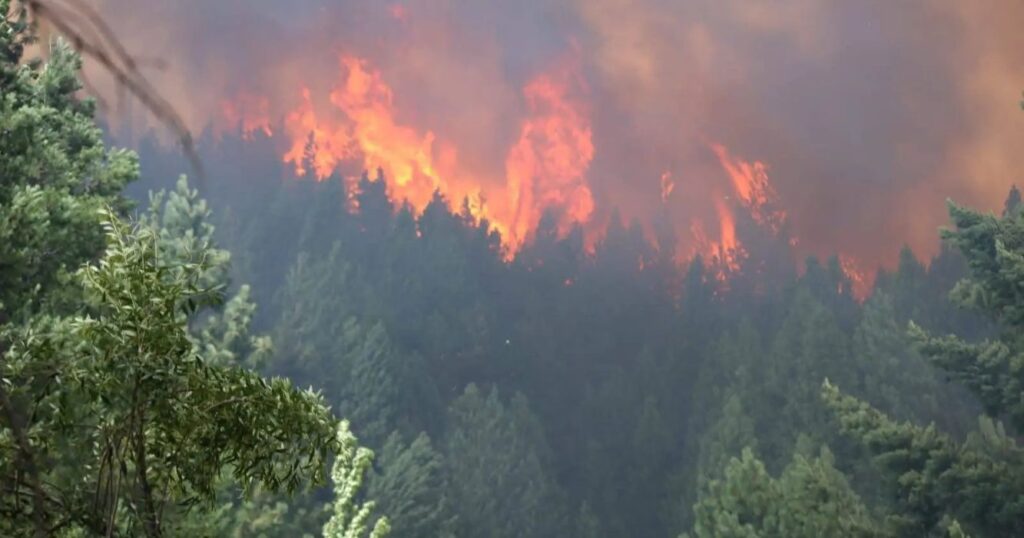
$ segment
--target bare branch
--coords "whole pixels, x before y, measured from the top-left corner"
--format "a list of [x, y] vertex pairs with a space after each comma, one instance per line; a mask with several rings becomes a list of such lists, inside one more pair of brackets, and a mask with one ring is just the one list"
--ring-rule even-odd
[[192, 135], [181, 117], [170, 103], [160, 95], [141, 72], [140, 67], [146, 65], [160, 69], [165, 66], [161, 60], [148, 58], [141, 60], [130, 54], [98, 12], [81, 0], [25, 0], [24, 4], [38, 20], [45, 20], [70, 41], [81, 54], [99, 63], [114, 79], [121, 86], [137, 99], [161, 122], [175, 134], [184, 153], [191, 163], [200, 183], [204, 182], [203, 167], [194, 146]]

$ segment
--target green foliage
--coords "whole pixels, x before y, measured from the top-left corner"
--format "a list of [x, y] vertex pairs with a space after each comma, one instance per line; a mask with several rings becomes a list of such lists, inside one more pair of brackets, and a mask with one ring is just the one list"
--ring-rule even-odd
[[[332, 516], [324, 526], [323, 531], [324, 538], [360, 538], [366, 535], [369, 522], [374, 505], [373, 501], [359, 503], [356, 499], [367, 471], [372, 464], [373, 452], [368, 449], [359, 446], [356, 437], [350, 432], [347, 421], [341, 421], [337, 431], [337, 443], [339, 447], [331, 475], [335, 491], [335, 498], [332, 508]], [[384, 538], [391, 531], [387, 518], [377, 519], [369, 533], [369, 538]]]
[[823, 390], [825, 401], [839, 417], [844, 430], [865, 443], [877, 456], [877, 460], [893, 477], [892, 483], [897, 493], [895, 510], [890, 520], [900, 536], [924, 536], [941, 535], [945, 518], [952, 516], [985, 536], [1009, 536], [1021, 533], [1020, 499], [1024, 498], [1024, 485], [1020, 466], [1009, 463], [1020, 461], [1021, 453], [1005, 435], [988, 425], [990, 433], [965, 444], [958, 444], [933, 426], [919, 427], [908, 422], [898, 423], [866, 404], [843, 394], [833, 385], [826, 383]]
[[460, 397], [453, 402], [449, 412], [451, 424], [445, 445], [451, 480], [451, 501], [458, 513], [459, 535], [505, 537], [554, 535], [560, 531], [564, 522], [560, 521], [559, 498], [556, 484], [546, 475], [542, 460], [543, 449], [536, 419], [532, 416], [522, 395], [518, 395], [507, 405], [501, 401], [496, 388], [485, 394], [471, 384]]
[[[109, 245], [98, 265], [86, 265], [79, 273], [93, 315], [46, 321], [8, 334], [7, 375], [20, 380], [12, 395], [47, 411], [33, 415], [31, 452], [56, 463], [53, 491], [47, 494], [48, 511], [97, 532], [126, 525], [152, 536], [161, 534], [163, 506], [167, 503], [213, 501], [221, 469], [230, 468], [232, 479], [248, 488], [258, 484], [268, 489], [293, 491], [305, 481], [321, 481], [324, 458], [333, 445], [334, 421], [318, 395], [295, 391], [288, 382], [279, 379], [268, 381], [244, 370], [207, 364], [195, 352], [182, 317], [217, 299], [216, 292], [200, 286], [203, 265], [186, 263], [166, 267], [159, 262], [157, 232], [149, 227], [129, 227], [108, 213], [106, 226]], [[84, 446], [94, 447], [88, 459], [76, 449]]]
[[183, 181], [162, 212], [137, 225], [124, 224], [117, 214], [131, 207], [119, 192], [139, 171], [132, 153], [106, 149], [92, 117], [93, 103], [77, 98], [79, 59], [65, 45], [54, 45], [48, 62], [23, 61], [24, 46], [32, 40], [24, 11], [0, 0], [0, 225], [0, 484], [0, 535], [161, 535], [178, 527], [177, 515], [193, 504], [215, 501], [223, 475], [251, 490], [288, 491], [323, 479], [324, 460], [334, 445], [334, 419], [317, 394], [297, 391], [286, 380], [265, 378], [233, 366], [251, 360], [266, 343], [248, 338], [252, 309], [243, 289], [214, 320], [191, 334], [187, 326], [201, 309], [221, 306], [226, 283], [226, 257], [211, 246], [212, 228], [203, 226], [209, 212]]
[[996, 416], [1007, 415], [1018, 429], [1024, 426], [1024, 373], [1024, 291], [1024, 219], [1019, 212], [1000, 219], [990, 215], [982, 215], [951, 204], [949, 210], [957, 230], [946, 232], [945, 237], [965, 254], [972, 277], [961, 281], [951, 294], [960, 304], [987, 313], [1003, 332], [1000, 338], [979, 343], [971, 343], [955, 336], [934, 337], [915, 327], [911, 331], [922, 352], [978, 396], [989, 414]]
[[160, 249], [161, 259], [166, 263], [182, 262], [201, 263], [204, 269], [199, 282], [205, 287], [222, 289], [227, 287], [231, 256], [229, 252], [215, 247], [214, 236], [215, 228], [210, 221], [211, 212], [205, 200], [199, 197], [198, 191], [190, 188], [186, 176], [180, 176], [174, 190], [169, 193], [162, 191], [150, 196], [150, 206], [149, 220], [154, 228], [159, 229]]
[[[159, 255], [163, 264], [191, 263], [202, 264], [205, 268], [199, 279], [203, 286], [226, 294], [230, 285], [231, 256], [229, 252], [218, 247], [214, 237], [215, 228], [210, 221], [211, 213], [205, 200], [200, 198], [197, 191], [190, 188], [186, 177], [181, 175], [173, 191], [151, 194], [149, 211], [144, 217], [148, 225], [158, 230]], [[242, 285], [223, 305], [192, 315], [188, 319], [194, 344], [207, 362], [226, 366], [235, 365], [257, 368], [270, 358], [273, 346], [270, 337], [251, 335], [250, 330], [256, 308], [248, 285]]]
[[583, 502], [580, 507], [579, 511], [576, 518], [575, 532], [573, 535], [579, 538], [598, 538], [603, 535], [601, 531], [601, 525], [599, 520], [592, 510], [587, 502]]
[[75, 77], [80, 61], [65, 45], [58, 43], [52, 49], [49, 63], [21, 62], [24, 46], [29, 40], [25, 19], [9, 11], [10, 1], [4, 0], [0, 5], [0, 81], [0, 322], [26, 319], [48, 304], [62, 303], [67, 273], [102, 252], [104, 242], [96, 211], [107, 206], [123, 209], [129, 205], [119, 194], [124, 185], [136, 177], [138, 169], [135, 157], [130, 152], [104, 149], [100, 131], [92, 121], [92, 102], [77, 99], [74, 94], [80, 87]]
[[709, 482], [702, 491], [701, 497], [694, 508], [696, 516], [693, 535], [697, 538], [775, 538], [868, 537], [883, 536], [859, 498], [850, 488], [842, 474], [834, 468], [832, 454], [823, 448], [819, 457], [811, 459], [798, 454], [777, 479], [770, 475], [762, 462], [755, 457], [750, 449], [744, 449], [741, 457], [732, 459], [725, 469], [723, 477]]
[[370, 477], [366, 496], [375, 500], [383, 513], [387, 514], [393, 537], [400, 538], [426, 536], [438, 537], [453, 536], [456, 521], [447, 497], [448, 481], [444, 460], [441, 454], [435, 450], [428, 436], [422, 432], [409, 443], [405, 443], [397, 432], [390, 435], [380, 451], [377, 465], [378, 471]]
[[[996, 421], [983, 417], [979, 430], [961, 444], [931, 426], [921, 427], [908, 423], [899, 423], [826, 383], [823, 396], [840, 419], [844, 430], [864, 442], [893, 477], [897, 506], [892, 519], [898, 531], [907, 536], [962, 534], [961, 524], [977, 536], [1006, 536], [1024, 534], [1024, 462], [1021, 450]], [[946, 239], [963, 253], [971, 273], [951, 293], [957, 302], [988, 314], [1002, 331], [998, 339], [974, 343], [955, 336], [934, 337], [912, 323], [910, 333], [922, 353], [977, 395], [991, 417], [1007, 416], [1018, 430], [1024, 425], [1024, 389], [1021, 365], [1024, 361], [1024, 277], [1024, 221], [1010, 202], [1003, 218], [984, 215], [950, 204], [950, 214], [957, 229], [944, 233]], [[947, 523], [951, 516], [959, 523]]]
[[700, 474], [699, 479], [701, 484], [705, 483], [710, 477], [717, 476], [722, 472], [729, 461], [747, 447], [756, 447], [756, 436], [753, 422], [744, 410], [740, 397], [736, 394], [730, 394], [727, 398], [717, 420], [706, 434], [701, 437], [697, 465]]
[[220, 488], [217, 498], [211, 505], [181, 513], [168, 514], [166, 534], [170, 536], [219, 538], [223, 537], [238, 538], [311, 537], [320, 533], [323, 507], [319, 506], [311, 510], [295, 502], [282, 499], [280, 495], [260, 491], [252, 492], [248, 497], [240, 495], [236, 486], [225, 480]]
[[[269, 330], [275, 344], [264, 370], [319, 388], [378, 457], [366, 477], [367, 499], [378, 503], [398, 536], [659, 536], [694, 527], [693, 505], [745, 446], [755, 446], [765, 472], [790, 508], [774, 503], [772, 522], [758, 522], [757, 533], [838, 534], [852, 490], [880, 516], [900, 504], [887, 496], [890, 484], [857, 441], [841, 436], [834, 417], [818, 398], [824, 377], [900, 420], [937, 424], [956, 438], [974, 423], [968, 392], [949, 387], [904, 330], [908, 319], [936, 334], [953, 331], [969, 342], [998, 335], [975, 315], [957, 310], [945, 296], [966, 271], [967, 260], [947, 243], [933, 260], [918, 259], [909, 248], [900, 253], [898, 270], [880, 273], [875, 295], [864, 305], [855, 301], [837, 258], [809, 261], [804, 275], [797, 277], [785, 230], [763, 242], [740, 215], [736, 230], [747, 250], [738, 273], [721, 282], [715, 260], [679, 268], [667, 229], [646, 230], [613, 215], [602, 239], [589, 245], [581, 228], [561, 229], [558, 215], [545, 215], [533, 236], [508, 261], [487, 224], [471, 219], [460, 200], [435, 199], [421, 213], [388, 198], [386, 178], [281, 181], [282, 169], [268, 140], [243, 141], [228, 136], [201, 146], [218, 180], [204, 192], [216, 209], [217, 235], [233, 247], [232, 276], [253, 284], [249, 292], [264, 307], [258, 312], [230, 300], [190, 320], [191, 337], [201, 349], [234, 350], [216, 362], [251, 365], [252, 330]], [[241, 501], [230, 490], [218, 502], [237, 511], [222, 528], [287, 537], [319, 529], [323, 491], [291, 501], [272, 496]], [[181, 231], [200, 243], [214, 231], [189, 217], [203, 214], [194, 195], [177, 213]], [[994, 421], [971, 440], [989, 458], [1013, 453]], [[939, 516], [934, 531], [943, 535], [958, 528], [979, 535], [973, 520], [955, 514]], [[241, 522], [264, 509], [275, 524], [251, 531]], [[162, 160], [151, 177], [176, 177], [173, 158], [152, 150]], [[835, 462], [817, 454], [821, 444], [835, 450]], [[189, 198], [188, 191], [170, 186], [170, 197]]]

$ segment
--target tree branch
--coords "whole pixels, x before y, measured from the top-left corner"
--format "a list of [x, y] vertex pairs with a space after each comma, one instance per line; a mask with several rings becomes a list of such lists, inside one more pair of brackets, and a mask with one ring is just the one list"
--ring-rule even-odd
[[30, 0], [23, 2], [35, 16], [49, 22], [59, 32], [69, 39], [78, 51], [96, 61], [114, 77], [115, 81], [131, 93], [160, 121], [170, 128], [177, 137], [184, 153], [191, 162], [200, 185], [204, 182], [204, 173], [189, 130], [173, 106], [157, 92], [141, 72], [139, 62], [126, 49], [100, 15], [90, 6], [79, 0]]
[[[18, 459], [21, 463], [19, 470], [25, 475], [33, 494], [33, 515], [36, 529], [34, 534], [38, 537], [44, 537], [49, 536], [47, 518], [46, 496], [41, 484], [30, 441], [25, 431], [21, 418], [3, 382], [0, 380], [0, 406], [4, 411], [4, 416], [10, 428], [18, 447]], [[3, 371], [5, 362], [5, 344], [0, 344], [0, 371]]]

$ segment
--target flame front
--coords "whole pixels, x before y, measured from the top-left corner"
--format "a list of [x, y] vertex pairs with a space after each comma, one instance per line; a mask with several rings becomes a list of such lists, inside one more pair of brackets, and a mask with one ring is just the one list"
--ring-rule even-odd
[[[339, 173], [355, 193], [359, 172], [380, 169], [387, 180], [388, 195], [397, 203], [406, 203], [420, 213], [438, 192], [451, 204], [464, 204], [473, 218], [486, 221], [501, 234], [506, 256], [511, 257], [530, 239], [545, 212], [553, 213], [559, 233], [567, 233], [574, 224], [592, 224], [596, 203], [587, 175], [595, 154], [588, 88], [576, 48], [525, 83], [520, 95], [523, 108], [517, 135], [505, 152], [504, 177], [478, 177], [459, 166], [457, 146], [429, 129], [402, 123], [393, 91], [379, 71], [365, 59], [344, 53], [338, 57], [338, 75], [328, 92], [317, 93], [303, 85], [296, 92], [302, 99], [283, 118], [284, 151], [282, 158], [299, 176], [310, 174], [320, 180]], [[766, 166], [760, 161], [749, 162], [733, 157], [723, 144], [709, 143], [724, 172], [724, 182], [712, 193], [713, 223], [691, 218], [690, 234], [678, 239], [713, 262], [719, 281], [740, 270], [746, 252], [737, 229], [736, 211], [747, 211], [758, 224], [778, 233], [786, 214], [777, 208], [777, 196], [769, 180]], [[272, 136], [266, 98], [241, 93], [238, 98], [224, 106], [224, 120], [238, 127], [247, 139], [257, 130]], [[660, 176], [660, 198], [668, 207], [677, 184], [668, 169]], [[599, 239], [590, 232], [585, 241], [590, 247]], [[717, 237], [709, 237], [706, 230], [717, 231]]]
[[[509, 256], [527, 240], [545, 211], [553, 211], [563, 232], [574, 223], [588, 221], [595, 205], [586, 176], [594, 151], [585, 85], [576, 56], [570, 55], [528, 82], [522, 92], [526, 114], [520, 123], [517, 141], [506, 151], [504, 187], [486, 189], [460, 169], [454, 144], [438, 139], [434, 132], [399, 123], [393, 92], [380, 73], [365, 60], [346, 53], [339, 58], [340, 76], [325, 100], [304, 86], [300, 91], [302, 100], [284, 119], [284, 132], [288, 146], [282, 158], [300, 176], [311, 173], [320, 181], [334, 174], [344, 165], [357, 164], [359, 170], [382, 170], [388, 181], [389, 196], [395, 201], [408, 203], [420, 212], [438, 192], [451, 203], [465, 203], [475, 219], [485, 219], [501, 233]], [[266, 134], [270, 135], [269, 122], [255, 121], [235, 112], [249, 100], [226, 105], [225, 119], [248, 133], [267, 124]], [[358, 177], [349, 175], [346, 180], [353, 189]]]
[[267, 97], [244, 91], [238, 94], [232, 99], [226, 99], [221, 102], [221, 113], [223, 117], [223, 124], [237, 127], [241, 132], [241, 136], [246, 140], [251, 140], [257, 131], [261, 132], [268, 137], [274, 135], [271, 126], [270, 101]]
[[[285, 131], [290, 139], [290, 147], [283, 156], [283, 162], [293, 164], [297, 174], [304, 175], [311, 172], [320, 180], [329, 176], [341, 161], [354, 156], [351, 134], [346, 126], [330, 126], [319, 118], [314, 108], [310, 90], [304, 87], [301, 91], [302, 103], [285, 117]], [[306, 166], [313, 166], [313, 171], [308, 170]]]
[[586, 223], [594, 209], [593, 197], [585, 177], [594, 153], [591, 126], [586, 104], [579, 98], [574, 98], [574, 93], [585, 95], [586, 87], [578, 71], [578, 64], [570, 61], [550, 73], [542, 74], [527, 85], [523, 92], [531, 115], [522, 122], [518, 142], [510, 149], [506, 162], [506, 175], [510, 208], [509, 241], [518, 248], [538, 223], [544, 210], [558, 209], [559, 229], [565, 231], [573, 222]]
[[[359, 161], [365, 170], [382, 169], [388, 178], [393, 198], [404, 200], [421, 210], [429, 202], [435, 190], [446, 190], [435, 157], [435, 135], [429, 131], [421, 133], [414, 128], [397, 123], [392, 91], [382, 79], [380, 73], [370, 67], [366, 61], [350, 55], [342, 55], [339, 60], [341, 78], [327, 97], [333, 114], [319, 114], [311, 90], [302, 88], [302, 103], [285, 118], [285, 130], [289, 138], [289, 147], [283, 158], [284, 162], [292, 164], [299, 175], [307, 173], [307, 166], [312, 165], [312, 171], [319, 180], [328, 177], [344, 162]], [[350, 186], [357, 178], [349, 177]]]
[[[851, 285], [850, 293], [859, 301], [863, 302], [870, 293], [872, 285], [871, 281], [860, 268], [854, 259], [846, 255], [839, 255], [840, 266], [843, 272], [849, 280]], [[840, 289], [840, 292], [845, 291]]]
[[785, 213], [775, 207], [777, 202], [777, 194], [769, 181], [766, 165], [760, 161], [748, 162], [734, 158], [730, 155], [728, 150], [721, 144], [710, 144], [711, 148], [718, 158], [721, 165], [728, 175], [734, 193], [749, 210], [752, 216], [759, 224], [770, 227], [773, 231], [778, 232], [785, 218]]
[[745, 252], [736, 232], [735, 218], [732, 209], [722, 197], [715, 199], [715, 207], [719, 229], [719, 241], [705, 241], [705, 248], [706, 254], [712, 262], [713, 269], [719, 281], [727, 281], [729, 274], [740, 271], [740, 261]]
[[[1018, 21], [1024, 9], [1020, 0], [996, 0], [1000, 10], [975, 2], [933, 2], [909, 13], [900, 2], [873, 2], [850, 11], [843, 3], [811, 2], [801, 17], [715, 0], [637, 4], [618, 0], [516, 3], [389, 0], [382, 2], [296, 2], [284, 14], [270, 2], [245, 2], [246, 9], [217, 9], [223, 2], [138, 0], [130, 10], [114, 0], [88, 0], [140, 60], [139, 66], [192, 133], [255, 139], [252, 148], [271, 148], [289, 169], [318, 178], [334, 176], [348, 182], [381, 166], [393, 201], [420, 210], [437, 191], [457, 210], [467, 200], [468, 213], [499, 230], [509, 257], [532, 240], [540, 215], [551, 209], [560, 231], [581, 220], [585, 252], [594, 252], [614, 214], [639, 225], [648, 241], [675, 239], [673, 259], [728, 250], [729, 231], [751, 259], [739, 265], [754, 272], [768, 256], [799, 269], [805, 256], [842, 252], [855, 259], [870, 281], [876, 266], [894, 267], [903, 244], [925, 259], [939, 252], [934, 230], [947, 219], [942, 203], [947, 197], [997, 210], [1014, 176], [1024, 132], [1004, 108], [1024, 78]], [[127, 145], [160, 123], [131, 97], [123, 103], [119, 86], [97, 62], [85, 62], [91, 88], [119, 106], [105, 107], [105, 125]], [[862, 26], [889, 19], [900, 29], [862, 40]], [[914, 17], [940, 23], [942, 32], [927, 24], [912, 24]], [[876, 61], [880, 48], [892, 52], [887, 62]], [[965, 64], [960, 56], [986, 59]], [[952, 45], [964, 55], [945, 54]], [[935, 108], [950, 112], [937, 119]]]

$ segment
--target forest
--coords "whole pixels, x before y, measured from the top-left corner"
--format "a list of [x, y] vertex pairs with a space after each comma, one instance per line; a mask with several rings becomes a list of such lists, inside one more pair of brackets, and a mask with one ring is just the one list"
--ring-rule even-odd
[[187, 179], [188, 159], [154, 138], [145, 138], [134, 152], [109, 145], [93, 100], [80, 98], [79, 54], [60, 44], [46, 61], [22, 61], [32, 28], [22, 17], [7, 16], [0, 29], [0, 536], [535, 537], [811, 538], [816, 537], [1024, 537], [1024, 454], [1017, 442], [1024, 423], [1024, 210], [1015, 187], [998, 215], [950, 203], [938, 255], [926, 260], [904, 247], [894, 270], [879, 270], [866, 297], [859, 297], [839, 257], [809, 258], [795, 268], [790, 237], [760, 235], [754, 222], [737, 223], [750, 248], [724, 279], [722, 260], [697, 256], [681, 264], [667, 225], [652, 242], [638, 222], [614, 216], [592, 247], [579, 226], [563, 233], [556, 213], [545, 213], [531, 239], [510, 257], [497, 230], [439, 191], [421, 212], [389, 197], [385, 173], [371, 169], [357, 182], [295, 174], [269, 150], [269, 137], [202, 133], [196, 141], [203, 177]]

